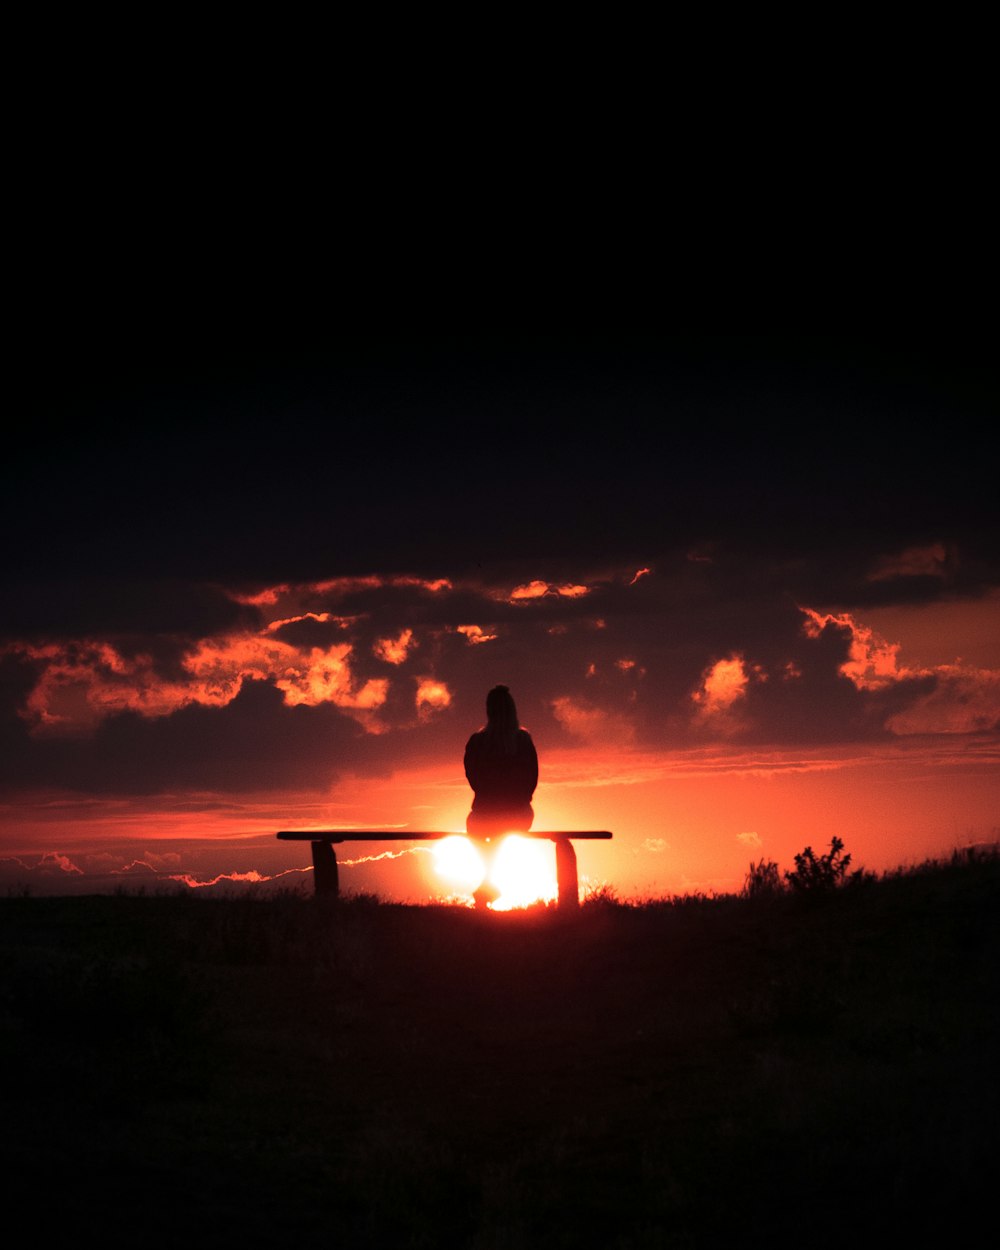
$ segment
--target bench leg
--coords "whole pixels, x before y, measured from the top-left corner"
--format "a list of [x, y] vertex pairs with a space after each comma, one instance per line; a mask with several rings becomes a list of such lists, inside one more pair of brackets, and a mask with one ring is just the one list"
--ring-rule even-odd
[[556, 863], [559, 907], [579, 907], [579, 892], [576, 853], [569, 839], [561, 838], [555, 840]]
[[339, 879], [336, 855], [332, 843], [324, 841], [315, 841], [311, 843], [314, 872], [314, 887], [317, 896], [336, 898], [339, 893]]

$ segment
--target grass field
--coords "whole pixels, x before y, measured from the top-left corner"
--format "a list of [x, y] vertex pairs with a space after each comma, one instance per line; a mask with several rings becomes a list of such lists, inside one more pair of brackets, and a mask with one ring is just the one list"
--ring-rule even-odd
[[1000, 857], [985, 852], [823, 891], [653, 901], [630, 905], [599, 896], [571, 916], [544, 908], [494, 915], [461, 908], [393, 905], [362, 897], [325, 905], [307, 895], [218, 899], [141, 896], [1, 899], [4, 1211], [9, 1234], [22, 1222], [45, 1248], [94, 1241], [100, 1246], [470, 1247], [664, 1247], [973, 1244], [997, 1205]]

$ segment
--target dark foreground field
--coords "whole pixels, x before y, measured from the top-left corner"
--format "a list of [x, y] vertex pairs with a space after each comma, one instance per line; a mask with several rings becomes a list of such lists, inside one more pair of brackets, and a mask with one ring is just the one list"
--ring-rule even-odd
[[625, 907], [605, 899], [566, 919], [553, 910], [485, 916], [461, 909], [394, 906], [363, 898], [325, 907], [308, 897], [215, 900], [143, 897], [0, 900], [4, 1211], [9, 1234], [24, 1220], [33, 1245], [165, 1246], [657, 1247], [891, 1245], [902, 1240], [971, 1246], [979, 1219], [996, 1217], [1000, 860], [988, 856], [847, 886], [826, 897], [687, 899]]

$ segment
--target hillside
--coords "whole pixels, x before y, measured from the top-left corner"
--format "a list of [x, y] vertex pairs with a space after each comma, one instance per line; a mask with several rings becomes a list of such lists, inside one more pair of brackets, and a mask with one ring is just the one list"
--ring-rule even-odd
[[305, 895], [220, 900], [136, 896], [0, 900], [4, 1089], [3, 1174], [9, 1222], [21, 1213], [49, 1246], [95, 1237], [102, 1246], [217, 1245], [500, 1247], [660, 1247], [876, 1245], [920, 1235], [968, 1245], [978, 1220], [992, 1216], [996, 1156], [1000, 857], [983, 854], [867, 880], [822, 895], [666, 899], [632, 906], [597, 898], [569, 917], [549, 908], [493, 916], [459, 908], [398, 906], [363, 897], [325, 906]]

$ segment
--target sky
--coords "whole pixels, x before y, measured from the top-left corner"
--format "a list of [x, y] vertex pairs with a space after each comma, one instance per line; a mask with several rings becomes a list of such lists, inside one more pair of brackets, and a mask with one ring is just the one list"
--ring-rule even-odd
[[610, 829], [612, 841], [577, 844], [582, 882], [632, 898], [738, 890], [750, 863], [769, 858], [791, 870], [795, 852], [842, 838], [856, 865], [880, 872], [1000, 838], [1000, 530], [990, 432], [997, 420], [996, 356], [984, 335], [695, 335], [614, 320], [530, 331], [520, 322], [440, 327], [416, 316], [380, 323], [224, 316], [212, 305], [184, 318], [120, 301], [113, 316], [37, 299], [16, 339], [9, 385], [14, 416], [3, 466], [4, 539], [0, 623], [0, 891], [40, 894], [164, 888], [208, 892], [310, 886], [308, 844], [277, 842], [278, 829], [398, 829], [399, 843], [341, 845], [342, 887], [410, 902], [452, 896], [430, 845], [407, 844], [406, 830], [462, 830], [472, 796], [461, 768], [465, 741], [483, 722], [488, 688], [507, 683], [540, 755], [534, 829]]

